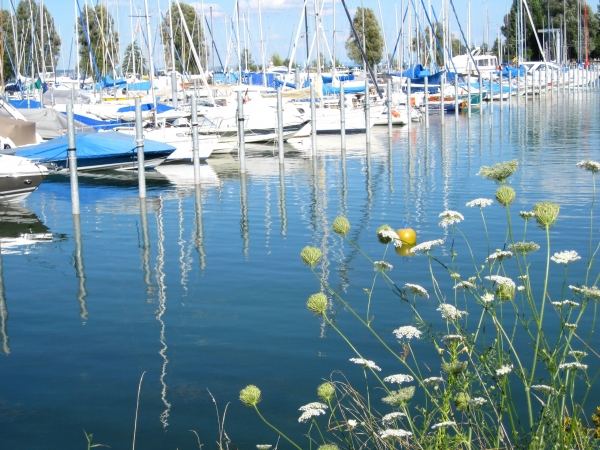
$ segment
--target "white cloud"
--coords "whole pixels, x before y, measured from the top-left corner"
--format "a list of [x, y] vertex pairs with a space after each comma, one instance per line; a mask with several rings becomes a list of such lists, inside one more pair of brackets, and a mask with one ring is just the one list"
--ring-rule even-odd
[[220, 5], [215, 3], [206, 3], [202, 4], [202, 2], [197, 1], [192, 3], [189, 3], [189, 5], [195, 8], [198, 13], [204, 12], [208, 19], [210, 14], [210, 10], [212, 6], [212, 12], [213, 18], [219, 18], [223, 17], [227, 14]]
[[[288, 10], [294, 8], [301, 8], [303, 5], [303, 0], [261, 0], [261, 11], [276, 10], [286, 9]], [[240, 3], [240, 8], [242, 11], [246, 9], [258, 10], [258, 0], [242, 0]]]

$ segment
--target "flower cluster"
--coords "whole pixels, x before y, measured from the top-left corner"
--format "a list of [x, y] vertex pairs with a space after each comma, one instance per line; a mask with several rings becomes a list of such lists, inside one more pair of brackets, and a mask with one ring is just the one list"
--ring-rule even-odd
[[532, 389], [539, 391], [545, 394], [556, 395], [558, 394], [558, 391], [552, 387], [547, 385], [532, 385], [531, 388]]
[[425, 289], [419, 285], [408, 283], [406, 283], [404, 287], [405, 289], [409, 290], [412, 294], [417, 295], [424, 298], [429, 298], [429, 295], [426, 289]]
[[476, 199], [466, 203], [467, 208], [468, 207], [474, 207], [476, 206], [481, 208], [489, 206], [493, 204], [493, 200], [485, 198], [479, 198], [477, 199]]
[[565, 301], [561, 301], [551, 302], [552, 305], [556, 307], [561, 308], [565, 306], [576, 307], [580, 304], [571, 300], [563, 300]]
[[357, 364], [363, 365], [364, 367], [368, 367], [374, 370], [381, 371], [381, 368], [376, 365], [373, 361], [364, 359], [362, 358], [350, 358], [350, 361]]
[[414, 379], [411, 375], [401, 374], [395, 374], [397, 375], [393, 375], [385, 377], [384, 380], [385, 382], [392, 383], [400, 384], [414, 381]]
[[559, 365], [559, 369], [562, 370], [576, 370], [580, 369], [583, 370], [587, 370], [588, 366], [584, 364], [577, 362], [572, 362], [568, 363], [564, 363]]
[[587, 353], [583, 351], [574, 350], [568, 352], [569, 355], [574, 357], [578, 359], [578, 360], [583, 358], [583, 357], [587, 356]]
[[527, 221], [535, 217], [535, 213], [532, 211], [520, 211], [520, 217]]
[[438, 240], [427, 241], [416, 245], [410, 249], [410, 252], [413, 253], [421, 252], [426, 253], [430, 251], [431, 249], [444, 243], [444, 240], [440, 239], [436, 239]]
[[439, 214], [442, 219], [439, 225], [443, 227], [446, 227], [455, 223], [459, 223], [464, 220], [464, 216], [460, 213], [452, 210], [447, 210]]
[[456, 424], [456, 422], [452, 421], [444, 421], [446, 422], [441, 422], [433, 425], [431, 428], [432, 429], [443, 428], [441, 427], [455, 426]]
[[408, 437], [412, 436], [412, 432], [406, 430], [400, 429], [389, 429], [385, 430], [379, 431], [380, 436], [384, 439], [391, 438], [399, 438]]
[[582, 294], [584, 297], [591, 298], [596, 300], [600, 300], [600, 290], [596, 286], [590, 287], [583, 286], [579, 287], [578, 287], [571, 285], [568, 287], [574, 291], [574, 292]]
[[443, 383], [444, 381], [445, 380], [441, 377], [430, 377], [423, 380], [423, 384], [426, 386], [434, 386], [440, 383]]
[[474, 284], [468, 281], [459, 281], [454, 287], [455, 290], [462, 290], [462, 289], [466, 290], [471, 289], [475, 289], [476, 287]]
[[406, 416], [406, 414], [401, 412], [392, 412], [382, 417], [381, 421], [384, 423], [388, 423]]
[[384, 261], [374, 261], [374, 270], [383, 272], [392, 270], [394, 266]]
[[552, 261], [559, 264], [563, 264], [567, 265], [577, 260], [581, 259], [581, 258], [576, 251], [565, 251], [561, 252], [556, 252], [551, 258]]
[[446, 344], [454, 342], [463, 342], [464, 340], [463, 336], [457, 334], [453, 334], [451, 335], [447, 335], [443, 336], [442, 341]]
[[420, 330], [413, 326], [403, 326], [393, 331], [395, 332], [394, 333], [398, 339], [406, 338], [409, 339], [415, 338], [419, 338], [422, 334]]
[[490, 255], [486, 259], [486, 263], [491, 263], [497, 261], [501, 261], [504, 259], [508, 259], [512, 258], [513, 254], [511, 251], [508, 251], [496, 250], [496, 252]]
[[389, 225], [385, 224], [378, 228], [376, 233], [380, 242], [384, 244], [389, 244], [391, 241], [395, 247], [401, 247], [402, 243], [398, 235]]
[[328, 406], [322, 403], [317, 402], [313, 402], [303, 406], [298, 409], [303, 412], [298, 421], [301, 423], [306, 422], [313, 417], [325, 414]]
[[510, 287], [514, 289], [516, 286], [514, 282], [509, 278], [497, 275], [494, 275], [490, 276], [486, 276], [485, 278], [498, 284], [499, 285], [505, 285]]
[[538, 250], [539, 250], [540, 246], [536, 243], [534, 242], [517, 242], [517, 243], [509, 245], [509, 249], [522, 254], [532, 253]]
[[600, 172], [600, 163], [594, 161], [588, 160], [584, 160], [578, 163], [577, 162], [577, 167], [581, 168], [594, 174]]
[[449, 304], [444, 303], [439, 306], [436, 310], [441, 312], [442, 316], [445, 320], [452, 321], [459, 319], [469, 314], [467, 312], [458, 310], [457, 308]]
[[397, 391], [390, 391], [389, 395], [383, 398], [382, 397], [382, 401], [387, 404], [398, 407], [403, 405], [414, 396], [415, 390], [415, 386], [409, 386], [411, 387], [402, 388]]
[[496, 376], [503, 376], [509, 374], [511, 371], [512, 373], [513, 365], [503, 365], [502, 367], [496, 370]]
[[490, 293], [486, 293], [481, 296], [481, 301], [484, 303], [490, 303], [494, 301], [494, 295]]
[[518, 168], [518, 159], [513, 160], [495, 164], [492, 166], [482, 166], [478, 174], [486, 178], [502, 183], [515, 172]]

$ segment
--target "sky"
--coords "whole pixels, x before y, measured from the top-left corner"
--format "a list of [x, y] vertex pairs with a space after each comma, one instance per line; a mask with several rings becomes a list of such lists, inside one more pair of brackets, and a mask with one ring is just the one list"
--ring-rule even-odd
[[[301, 33], [297, 33], [303, 9], [304, 0], [259, 0], [240, 0], [240, 35], [246, 37], [246, 45], [249, 49], [255, 62], [260, 64], [262, 59], [261, 42], [264, 46], [266, 63], [272, 54], [277, 53], [284, 59], [290, 57], [297, 34], [304, 35], [304, 22]], [[463, 0], [452, 0], [465, 35], [467, 31], [467, 13], [470, 4], [471, 28], [471, 43], [477, 45], [487, 41], [488, 29], [491, 43], [496, 39], [504, 17], [511, 5], [512, 0], [471, 1]], [[372, 8], [385, 32], [388, 55], [393, 51], [407, 5], [430, 5], [440, 19], [442, 0], [345, 0], [352, 17], [358, 6]], [[234, 14], [236, 1], [232, 0], [215, 0], [197, 1], [179, 0], [194, 6], [201, 14], [203, 10], [210, 23], [210, 10], [211, 6], [215, 42], [223, 64], [227, 59], [227, 48], [230, 48], [229, 65], [237, 66], [236, 52], [237, 38], [232, 38], [232, 27], [237, 36]], [[325, 47], [324, 54], [333, 53], [334, 35], [336, 58], [343, 63], [350, 63], [344, 48], [350, 29], [341, 1], [336, 1], [334, 14], [334, 0], [325, 0], [325, 3], [308, 0], [309, 38], [315, 33], [314, 4], [322, 5], [323, 32], [320, 45], [327, 41], [329, 52]], [[76, 1], [82, 8], [86, 0], [43, 0], [44, 4], [52, 15], [63, 41], [58, 69], [74, 68], [75, 53], [73, 42]], [[137, 27], [136, 22], [145, 20], [131, 17], [130, 7], [134, 16], [144, 15], [144, 0], [103, 0], [118, 25], [122, 52], [131, 41]], [[169, 0], [147, 0], [151, 18], [151, 30], [155, 35], [159, 27], [161, 14], [169, 8]], [[164, 67], [164, 60], [162, 46], [154, 46], [154, 60], [157, 68]], [[306, 59], [306, 44], [304, 40], [298, 47], [296, 62], [303, 63]], [[449, 12], [452, 32], [460, 38], [457, 22], [450, 5]], [[90, 6], [99, 0], [88, 0]], [[315, 58], [316, 51], [312, 52], [311, 60]], [[408, 29], [408, 15], [404, 24]], [[215, 65], [220, 64], [215, 54]], [[138, 33], [138, 43], [143, 42]], [[242, 39], [239, 47], [245, 47]], [[262, 40], [260, 25], [262, 17]], [[415, 29], [414, 17], [411, 25]], [[422, 22], [423, 27], [427, 26], [427, 22]], [[157, 40], [154, 34], [152, 41]]]

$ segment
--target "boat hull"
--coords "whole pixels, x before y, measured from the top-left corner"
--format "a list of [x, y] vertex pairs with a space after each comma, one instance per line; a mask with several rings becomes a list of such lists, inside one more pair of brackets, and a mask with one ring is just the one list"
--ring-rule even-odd
[[43, 166], [31, 162], [27, 159], [8, 155], [0, 155], [0, 203], [7, 203], [20, 202], [36, 190], [48, 174], [48, 170]]

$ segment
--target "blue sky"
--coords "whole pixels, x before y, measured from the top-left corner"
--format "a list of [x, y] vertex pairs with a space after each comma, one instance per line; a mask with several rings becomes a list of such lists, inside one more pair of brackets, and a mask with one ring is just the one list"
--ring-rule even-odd
[[[262, 14], [262, 32], [266, 58], [276, 52], [284, 58], [289, 56], [295, 39], [304, 0], [259, 0]], [[471, 1], [471, 42], [478, 45], [486, 41], [488, 17], [490, 41], [495, 39], [504, 16], [512, 2], [508, 0], [493, 0], [491, 1]], [[421, 4], [421, 0], [380, 0], [346, 0], [352, 16], [358, 6], [372, 8], [383, 25], [387, 41], [388, 53], [392, 53], [397, 34], [396, 30], [402, 20], [403, 10], [413, 1], [415, 5]], [[179, 0], [193, 6], [200, 12], [203, 7], [207, 17], [212, 6], [215, 41], [222, 60], [226, 59], [227, 42], [231, 40], [231, 25], [225, 27], [225, 21], [230, 22], [235, 10], [235, 0], [225, 0], [187, 1]], [[59, 61], [59, 69], [73, 65], [75, 52], [72, 48], [75, 13], [74, 1], [64, 0], [45, 0], [44, 3], [52, 14], [63, 39], [62, 54]], [[247, 44], [256, 62], [261, 62], [261, 44], [258, 8], [258, 0], [240, 0], [240, 13], [246, 17]], [[130, 0], [109, 0], [104, 2], [115, 19], [118, 18], [122, 49], [130, 42], [138, 19], [134, 18], [131, 27]], [[340, 0], [335, 6], [335, 22], [336, 56], [342, 62], [348, 61], [343, 45], [351, 31]], [[322, 10], [324, 30], [330, 50], [333, 51], [334, 22], [333, 0], [326, 0]], [[160, 14], [168, 9], [169, 0], [148, 0], [151, 18], [151, 29], [154, 34], [158, 30]], [[468, 0], [452, 0], [466, 34]], [[309, 37], [314, 33], [314, 5], [323, 3], [308, 0], [309, 18]], [[422, 0], [425, 5], [430, 4], [440, 18], [442, 0]], [[299, 46], [297, 62], [303, 62], [306, 56], [306, 43]], [[133, 0], [133, 9], [137, 8], [139, 14], [144, 14], [144, 0]], [[158, 47], [154, 54], [157, 67], [164, 67], [164, 62], [159, 56], [163, 48]], [[451, 7], [450, 14], [452, 32], [459, 36], [459, 31]], [[231, 55], [230, 62], [236, 61], [235, 55]], [[82, 8], [85, 0], [78, 0]], [[239, 27], [244, 30], [244, 22]]]

